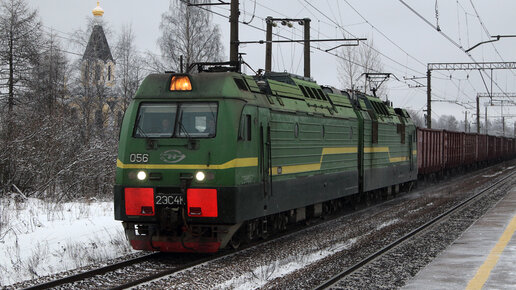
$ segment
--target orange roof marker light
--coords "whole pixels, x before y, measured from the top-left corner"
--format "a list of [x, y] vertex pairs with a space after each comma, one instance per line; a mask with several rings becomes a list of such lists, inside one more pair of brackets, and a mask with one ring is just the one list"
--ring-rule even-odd
[[172, 76], [170, 86], [170, 91], [190, 91], [192, 90], [192, 86], [190, 80], [188, 76]]

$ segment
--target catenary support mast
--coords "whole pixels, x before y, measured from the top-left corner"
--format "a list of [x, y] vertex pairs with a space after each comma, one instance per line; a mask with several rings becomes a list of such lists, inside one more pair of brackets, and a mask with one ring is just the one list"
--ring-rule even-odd
[[[427, 68], [427, 128], [431, 128], [431, 70], [446, 70], [448, 71], [453, 70], [484, 70], [488, 69], [492, 70], [497, 69], [516, 69], [516, 62], [479, 62], [475, 63], [428, 63]], [[492, 93], [492, 90], [488, 93]]]
[[230, 9], [231, 9], [229, 21], [230, 23], [230, 60], [231, 64], [237, 66], [239, 72], [240, 71], [239, 56], [239, 33], [238, 28], [239, 22], [238, 24], [239, 12], [239, 0], [231, 0], [231, 5]]

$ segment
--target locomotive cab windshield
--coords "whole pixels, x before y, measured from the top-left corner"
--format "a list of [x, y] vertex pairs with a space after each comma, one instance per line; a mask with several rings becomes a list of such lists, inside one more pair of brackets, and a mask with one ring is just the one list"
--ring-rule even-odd
[[162, 103], [155, 103], [145, 102], [140, 105], [134, 129], [134, 137], [139, 138], [189, 138], [193, 137], [200, 138], [213, 138], [216, 134], [216, 128], [218, 105], [216, 102], [188, 102], [182, 103], [178, 102]]

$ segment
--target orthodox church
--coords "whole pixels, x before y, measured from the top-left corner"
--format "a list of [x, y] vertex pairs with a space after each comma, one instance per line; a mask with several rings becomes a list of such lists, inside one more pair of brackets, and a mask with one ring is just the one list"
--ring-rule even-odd
[[80, 93], [76, 96], [73, 106], [84, 117], [87, 127], [94, 127], [99, 129], [118, 126], [121, 121], [123, 113], [119, 107], [116, 89], [116, 64], [114, 60], [102, 25], [104, 12], [97, 0], [97, 5], [92, 12], [94, 17], [92, 31], [81, 61], [81, 84]]
[[[114, 75], [115, 71], [115, 63], [102, 26], [102, 17], [105, 11], [99, 6], [99, 2], [97, 2], [97, 6], [93, 10], [94, 22], [91, 34], [82, 59], [84, 68], [93, 67], [96, 69], [83, 69], [83, 78], [96, 81], [100, 81], [111, 88], [115, 83], [115, 79]], [[90, 72], [90, 75], [86, 75], [86, 72]]]

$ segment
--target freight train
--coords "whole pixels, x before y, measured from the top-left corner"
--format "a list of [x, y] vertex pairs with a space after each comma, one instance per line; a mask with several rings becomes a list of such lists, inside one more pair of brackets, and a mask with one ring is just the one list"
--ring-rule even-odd
[[[418, 139], [417, 129], [406, 110], [392, 106], [376, 97], [355, 91], [345, 91], [318, 84], [311, 79], [287, 73], [268, 73], [251, 76], [219, 67], [206, 67], [200, 63], [198, 74], [167, 73], [150, 75], [144, 80], [126, 111], [121, 128], [114, 194], [116, 219], [122, 221], [127, 238], [134, 249], [170, 252], [214, 252], [227, 247], [237, 248], [242, 242], [265, 237], [272, 232], [284, 230], [287, 225], [319, 217], [349, 202], [356, 202], [375, 195], [395, 193], [402, 187], [409, 187], [418, 179], [418, 162], [429, 166], [430, 154], [440, 154], [440, 158], [428, 172], [446, 171], [449, 160], [445, 152], [470, 154], [469, 149], [452, 147], [445, 131], [419, 131], [442, 136], [447, 145], [439, 149], [423, 146], [423, 142], [437, 138]], [[507, 155], [515, 150], [513, 142], [507, 145]], [[477, 145], [475, 153], [481, 151]]]
[[418, 142], [418, 172], [420, 176], [427, 177], [431, 177], [471, 167], [475, 167], [514, 158], [516, 155], [516, 146], [515, 139], [511, 138], [471, 133], [456, 132], [444, 130], [437, 130], [417, 128]]

